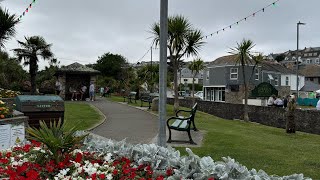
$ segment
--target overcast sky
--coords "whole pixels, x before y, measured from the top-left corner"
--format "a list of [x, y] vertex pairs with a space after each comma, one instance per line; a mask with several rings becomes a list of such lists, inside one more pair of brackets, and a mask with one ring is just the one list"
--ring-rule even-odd
[[[23, 40], [24, 36], [40, 35], [44, 37], [48, 43], [53, 43], [52, 50], [63, 66], [77, 61], [84, 64], [96, 62], [97, 58], [107, 52], [122, 54], [129, 62], [136, 63], [147, 51], [151, 43], [149, 30], [153, 23], [159, 21], [160, 0], [92, 0], [88, 1], [80, 0], [36, 0], [36, 2], [17, 27], [17, 35], [5, 45], [8, 51], [18, 46], [16, 40]], [[319, 12], [320, 0], [280, 0], [276, 5], [271, 7], [244, 22], [234, 27], [207, 39], [206, 43], [200, 52], [200, 57], [205, 61], [212, 61], [220, 56], [227, 55], [228, 50], [244, 38], [252, 39], [256, 45], [255, 50], [265, 54], [281, 52], [296, 48], [296, 24], [299, 20], [308, 24], [300, 28], [300, 47], [320, 46], [320, 29]], [[232, 23], [275, 1], [276, 0], [169, 0], [169, 15], [175, 15], [180, 14], [188, 18], [192, 24], [206, 35]], [[8, 8], [11, 13], [21, 14], [32, 0], [5, 0], [0, 6]], [[154, 50], [153, 56], [155, 61], [159, 59], [158, 50]], [[141, 60], [150, 61], [150, 53]], [[45, 63], [41, 62], [39, 67], [44, 67]]]

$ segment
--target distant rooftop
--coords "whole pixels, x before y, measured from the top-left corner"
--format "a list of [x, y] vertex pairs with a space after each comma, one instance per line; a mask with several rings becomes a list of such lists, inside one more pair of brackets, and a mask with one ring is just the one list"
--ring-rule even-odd
[[62, 66], [62, 67], [58, 69], [56, 73], [59, 74], [68, 72], [69, 73], [80, 73], [95, 74], [99, 74], [100, 72], [94, 69], [81, 64], [76, 62], [76, 63], [71, 64], [67, 66]]

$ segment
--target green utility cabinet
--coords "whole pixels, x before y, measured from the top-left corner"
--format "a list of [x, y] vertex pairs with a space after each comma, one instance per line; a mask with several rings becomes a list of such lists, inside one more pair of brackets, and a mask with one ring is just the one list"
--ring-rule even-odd
[[29, 117], [29, 118], [28, 122], [29, 126], [39, 128], [40, 124], [39, 123], [40, 120], [45, 121], [48, 126], [51, 122], [49, 121], [54, 121], [58, 122], [59, 118], [63, 124], [64, 119], [64, 112], [65, 110], [64, 103], [63, 99], [59, 96], [49, 95], [20, 95], [16, 97], [15, 101], [17, 110], [24, 113], [24, 115]]

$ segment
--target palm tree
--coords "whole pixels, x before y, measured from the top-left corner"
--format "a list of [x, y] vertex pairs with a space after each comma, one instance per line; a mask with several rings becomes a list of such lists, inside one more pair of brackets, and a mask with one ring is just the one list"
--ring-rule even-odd
[[199, 58], [198, 58], [194, 60], [189, 64], [188, 68], [192, 71], [193, 76], [192, 85], [192, 98], [193, 96], [192, 100], [193, 104], [195, 103], [194, 92], [194, 84], [195, 78], [199, 73], [200, 71], [204, 69], [204, 61]]
[[248, 110], [248, 83], [246, 77], [245, 70], [245, 66], [253, 64], [252, 56], [252, 48], [256, 45], [252, 42], [254, 41], [243, 39], [241, 43], [237, 43], [237, 45], [235, 48], [231, 48], [232, 52], [228, 52], [237, 56], [237, 63], [235, 64], [239, 64], [242, 68], [242, 72], [244, 85], [245, 96], [244, 115], [243, 114], [244, 121], [249, 121]]
[[[182, 57], [196, 56], [201, 47], [204, 43], [203, 39], [203, 35], [201, 31], [193, 28], [191, 24], [188, 19], [182, 16], [178, 15], [179, 16], [172, 16], [168, 18], [168, 36], [167, 47], [169, 52], [169, 56], [168, 58], [173, 67], [174, 83], [174, 109], [176, 112], [179, 108], [178, 93], [178, 77], [177, 73], [178, 71], [179, 63], [182, 59]], [[153, 43], [157, 46], [160, 40], [160, 23], [154, 23], [151, 29], [151, 33], [153, 34]]]
[[16, 34], [15, 26], [16, 26], [19, 21], [15, 14], [11, 15], [9, 13], [7, 9], [2, 9], [2, 7], [0, 7], [0, 49], [4, 47], [4, 45], [6, 42], [7, 41]]
[[30, 37], [25, 37], [26, 42], [24, 42], [18, 41], [18, 42], [21, 47], [13, 50], [17, 57], [19, 61], [24, 60], [24, 66], [29, 65], [29, 69], [31, 86], [31, 94], [35, 94], [36, 92], [36, 74], [38, 70], [38, 65], [39, 57], [43, 58], [45, 60], [55, 61], [56, 60], [51, 57], [53, 57], [53, 53], [51, 51], [51, 44], [47, 44], [44, 38], [39, 36], [34, 36]]

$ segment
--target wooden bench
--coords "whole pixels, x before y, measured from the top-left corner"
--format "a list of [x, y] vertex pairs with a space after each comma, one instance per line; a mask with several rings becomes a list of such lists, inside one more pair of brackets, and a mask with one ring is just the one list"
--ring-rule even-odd
[[127, 96], [123, 96], [124, 100], [125, 103], [126, 99], [128, 100], [128, 103], [132, 103], [132, 99], [133, 101], [134, 99], [136, 104], [136, 97], [135, 99], [137, 92], [130, 92]]
[[[169, 137], [167, 142], [169, 143], [174, 142], [187, 142], [191, 144], [196, 144], [192, 139], [190, 131], [191, 131], [191, 129], [195, 131], [198, 131], [195, 125], [195, 123], [194, 121], [197, 108], [197, 102], [192, 108], [190, 111], [184, 110], [180, 110], [177, 112], [175, 117], [172, 117], [167, 120], [167, 126], [169, 130]], [[185, 131], [188, 133], [189, 141], [173, 140], [171, 138], [171, 130], [184, 131]], [[190, 113], [189, 117], [179, 116], [180, 115], [178, 114], [182, 112]], [[171, 121], [175, 121], [172, 124], [171, 123], [170, 125]], [[191, 127], [192, 125], [192, 129]]]

